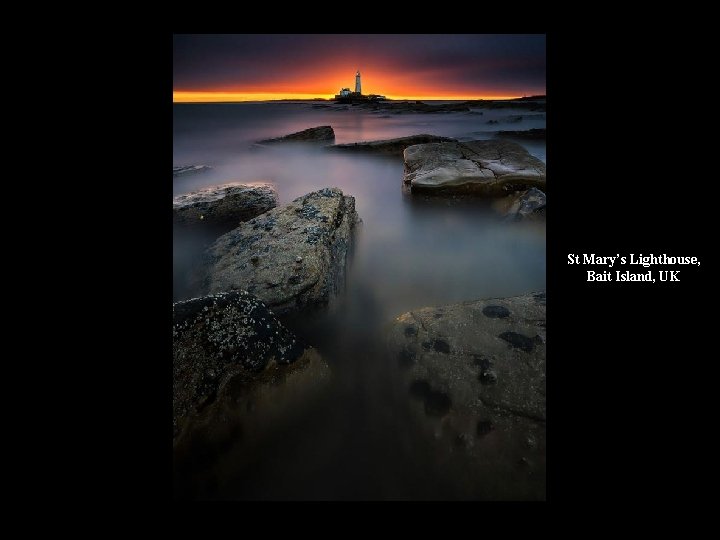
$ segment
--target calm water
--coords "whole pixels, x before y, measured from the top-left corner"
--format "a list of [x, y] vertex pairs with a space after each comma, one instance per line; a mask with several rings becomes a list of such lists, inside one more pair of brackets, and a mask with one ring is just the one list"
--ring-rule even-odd
[[[506, 109], [473, 113], [387, 115], [383, 113], [313, 109], [311, 104], [271, 104], [174, 105], [173, 165], [207, 164], [214, 170], [173, 180], [173, 195], [229, 181], [264, 181], [276, 185], [282, 205], [299, 196], [324, 187], [336, 186], [356, 198], [356, 208], [363, 222], [358, 231], [345, 294], [330, 314], [289, 321], [290, 325], [319, 350], [334, 372], [333, 388], [325, 401], [293, 419], [293, 427], [267, 446], [251, 467], [233, 467], [232, 455], [212, 470], [212, 488], [198, 495], [211, 498], [463, 498], [468, 494], [456, 487], [463, 467], [439, 466], [431, 448], [409, 428], [402, 411], [408, 395], [391, 374], [381, 345], [382, 327], [402, 312], [429, 305], [440, 305], [482, 298], [515, 295], [545, 288], [545, 225], [502, 223], [488, 205], [453, 205], [415, 201], [401, 190], [403, 166], [401, 159], [328, 152], [312, 146], [278, 145], [263, 149], [253, 148], [252, 142], [319, 125], [333, 125], [338, 143], [397, 137], [421, 133], [449, 136], [464, 140], [491, 138], [493, 131], [545, 127], [545, 114]], [[196, 296], [187, 279], [207, 238], [193, 238], [177, 232], [174, 236], [174, 299]], [[545, 161], [545, 142], [524, 144], [532, 154]]]

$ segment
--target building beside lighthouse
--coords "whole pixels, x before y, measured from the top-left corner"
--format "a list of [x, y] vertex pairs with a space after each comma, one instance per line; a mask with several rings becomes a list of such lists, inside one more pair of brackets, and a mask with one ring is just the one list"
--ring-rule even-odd
[[348, 103], [366, 101], [377, 101], [385, 99], [385, 96], [373, 94], [367, 95], [362, 95], [361, 74], [357, 69], [355, 77], [355, 88], [354, 92], [348, 87], [341, 89], [339, 93], [335, 95], [336, 102], [343, 103]]

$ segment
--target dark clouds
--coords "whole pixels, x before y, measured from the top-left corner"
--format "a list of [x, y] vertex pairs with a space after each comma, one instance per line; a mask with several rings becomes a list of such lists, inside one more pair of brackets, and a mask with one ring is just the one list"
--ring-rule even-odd
[[173, 86], [175, 90], [203, 90], [226, 89], [261, 90], [307, 87], [342, 68], [352, 72], [359, 67], [364, 73], [408, 78], [408, 84], [468, 91], [503, 89], [545, 89], [545, 35], [331, 35], [174, 35]]

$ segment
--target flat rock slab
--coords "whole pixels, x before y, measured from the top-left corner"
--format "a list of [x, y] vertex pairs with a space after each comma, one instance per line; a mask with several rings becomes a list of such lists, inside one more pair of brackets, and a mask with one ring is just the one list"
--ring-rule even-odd
[[277, 206], [278, 195], [274, 187], [268, 184], [252, 185], [237, 183], [227, 183], [186, 194], [173, 197], [173, 214], [174, 222], [178, 224], [206, 224], [231, 229], [235, 227], [240, 223], [253, 218]]
[[187, 166], [173, 166], [173, 177], [177, 177], [195, 173], [204, 172], [211, 169], [212, 167], [205, 165], [191, 165]]
[[546, 180], [544, 163], [530, 154], [519, 144], [503, 140], [484, 140], [480, 141], [428, 143], [407, 147], [404, 152], [405, 169], [404, 182], [412, 192], [446, 195], [451, 194], [466, 194], [494, 196], [535, 187], [544, 189]]
[[436, 142], [450, 142], [456, 140], [451, 138], [426, 134], [421, 134], [410, 136], [397, 138], [393, 139], [332, 145], [326, 148], [334, 150], [362, 152], [381, 154], [402, 156], [405, 149], [412, 145]]
[[310, 128], [284, 136], [258, 141], [260, 143], [296, 142], [329, 141], [335, 139], [335, 134], [333, 128], [329, 126], [321, 126]]
[[354, 228], [358, 220], [353, 197], [344, 195], [339, 188], [325, 188], [296, 199], [288, 205], [271, 210], [245, 223], [217, 239], [205, 253], [205, 267], [202, 288], [209, 293], [236, 290], [247, 290], [262, 300], [277, 314], [327, 305], [334, 294], [344, 286], [348, 250], [351, 245]]
[[422, 308], [400, 315], [391, 326], [388, 339], [390, 353], [411, 406], [415, 410], [418, 427], [450, 453], [462, 452], [468, 459], [468, 474], [490, 477], [502, 470], [507, 485], [516, 484], [508, 493], [495, 492], [501, 498], [544, 498], [546, 401], [545, 292], [515, 297], [489, 299], [441, 307]]
[[282, 325], [264, 303], [245, 291], [235, 291], [173, 303], [173, 417], [174, 437], [181, 432], [185, 423], [215, 401], [229, 380], [241, 374], [248, 382], [252, 381], [271, 364], [284, 365], [293, 363], [307, 353], [307, 347], [291, 332]]

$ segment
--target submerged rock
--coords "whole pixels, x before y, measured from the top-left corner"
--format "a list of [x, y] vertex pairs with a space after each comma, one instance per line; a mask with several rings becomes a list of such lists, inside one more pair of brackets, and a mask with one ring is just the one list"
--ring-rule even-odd
[[310, 307], [327, 305], [331, 298], [344, 284], [348, 251], [351, 245], [354, 228], [359, 219], [355, 210], [355, 199], [336, 188], [325, 188], [298, 198], [284, 207], [276, 208], [243, 224], [219, 238], [208, 249], [205, 255], [205, 274], [202, 286], [205, 291], [212, 293], [237, 289], [249, 291], [266, 303], [274, 312], [280, 314]]
[[412, 191], [433, 194], [465, 194], [495, 196], [532, 187], [544, 187], [546, 182], [545, 165], [517, 143], [501, 140], [483, 140], [481, 141], [429, 143], [411, 146], [405, 149], [404, 154], [405, 167], [404, 182]]
[[277, 206], [278, 195], [274, 187], [268, 184], [258, 185], [246, 185], [238, 183], [228, 183], [223, 185], [215, 186], [173, 198], [173, 214], [174, 222], [178, 224], [195, 224], [200, 223], [232, 229], [242, 222], [253, 218]]
[[261, 301], [244, 291], [235, 291], [173, 303], [173, 418], [174, 436], [178, 435], [189, 420], [214, 402], [232, 377], [241, 376], [247, 384], [257, 380], [259, 374], [271, 364], [281, 366], [292, 364], [308, 353], [308, 349], [299, 339], [283, 326]]
[[392, 139], [332, 145], [327, 149], [353, 151], [395, 155], [402, 156], [405, 149], [410, 146], [420, 144], [435, 142], [446, 142], [455, 141], [455, 139], [440, 136], [425, 134], [420, 134]]
[[532, 140], [546, 140], [546, 128], [532, 128], [534, 129], [515, 131], [499, 131], [496, 133], [496, 137], [513, 139]]
[[335, 136], [333, 128], [329, 126], [320, 126], [306, 129], [298, 132], [283, 136], [259, 141], [261, 143], [266, 143], [287, 142], [294, 141], [298, 142], [307, 141], [325, 141], [334, 140]]
[[205, 165], [191, 165], [187, 166], [173, 166], [173, 177], [182, 176], [195, 173], [203, 172], [211, 169], [212, 167]]
[[526, 109], [530, 111], [546, 111], [546, 100], [545, 96], [532, 96], [532, 97], [509, 99], [511, 100], [472, 100], [465, 102], [467, 106], [493, 109]]
[[507, 212], [509, 218], [517, 221], [525, 219], [536, 219], [545, 217], [546, 209], [546, 194], [535, 187], [513, 196], [513, 200]]
[[[474, 478], [496, 475], [501, 471], [513, 498], [542, 499], [545, 495], [545, 467], [546, 369], [545, 292], [513, 297], [481, 300], [437, 308], [427, 307], [400, 315], [391, 326], [388, 337], [389, 349], [399, 375], [399, 384], [404, 386], [417, 428], [449, 454], [457, 454], [459, 445], [463, 448], [464, 469]], [[499, 488], [486, 496], [501, 498], [505, 497]], [[523, 468], [516, 467], [522, 460]]]

